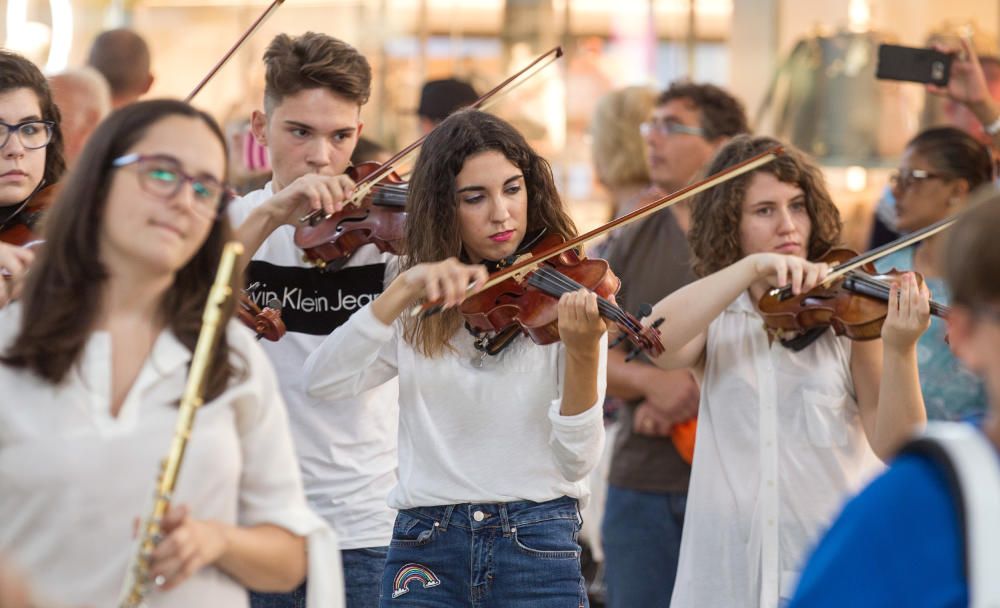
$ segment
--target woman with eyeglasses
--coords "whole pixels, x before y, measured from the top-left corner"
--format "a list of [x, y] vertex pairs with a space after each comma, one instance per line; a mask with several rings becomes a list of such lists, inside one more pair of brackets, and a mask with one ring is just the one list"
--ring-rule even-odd
[[0, 275], [0, 306], [5, 305], [17, 292], [19, 284], [34, 256], [29, 249], [20, 246], [36, 220], [32, 198], [44, 187], [56, 183], [65, 171], [62, 135], [59, 126], [60, 115], [52, 97], [46, 78], [34, 64], [20, 55], [0, 49]]
[[[952, 127], [925, 129], [906, 145], [899, 170], [891, 177], [892, 192], [896, 200], [897, 225], [903, 233], [916, 231], [964, 209], [970, 192], [991, 180], [993, 169], [989, 149], [966, 132]], [[959, 420], [984, 415], [987, 406], [985, 390], [981, 382], [956, 359], [945, 340], [947, 326], [944, 320], [934, 317], [928, 330], [918, 341], [919, 374], [928, 418], [934, 420]], [[892, 269], [913, 270], [922, 274], [935, 301], [946, 305], [950, 295], [942, 279], [938, 251], [947, 236], [942, 232], [910, 247], [889, 255], [875, 264], [880, 271]]]
[[[111, 606], [115, 604], [134, 550], [135, 521], [147, 515], [160, 461], [167, 455], [206, 300], [230, 228], [221, 213], [226, 198], [226, 139], [210, 117], [180, 101], [160, 100], [131, 104], [100, 124], [45, 220], [46, 247], [39, 252], [25, 283], [23, 298], [0, 311], [0, 491], [0, 551], [27, 577], [41, 599], [68, 605]], [[309, 571], [310, 606], [342, 606], [338, 554], [333, 533], [307, 508], [283, 404], [272, 369], [250, 333], [233, 321], [224, 330], [207, 372], [204, 405], [199, 408], [161, 539], [151, 557], [152, 607], [248, 607], [248, 590], [285, 591], [295, 588]]]

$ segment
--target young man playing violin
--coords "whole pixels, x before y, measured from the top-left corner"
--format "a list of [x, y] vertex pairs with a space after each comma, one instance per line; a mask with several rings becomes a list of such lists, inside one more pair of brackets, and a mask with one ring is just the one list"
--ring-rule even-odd
[[20, 55], [0, 49], [0, 274], [0, 307], [17, 295], [19, 283], [35, 256], [31, 251], [20, 246], [27, 240], [31, 240], [31, 199], [41, 187], [56, 183], [65, 170], [62, 135], [59, 125], [59, 112], [55, 104], [47, 81], [37, 66]]
[[[230, 205], [230, 215], [248, 251], [255, 252], [247, 268], [252, 297], [261, 305], [277, 298], [288, 333], [279, 341], [263, 345], [276, 369], [288, 410], [309, 504], [335, 528], [341, 543], [348, 608], [377, 606], [380, 580], [395, 513], [386, 504], [386, 497], [396, 481], [396, 389], [393, 383], [348, 399], [314, 399], [305, 394], [300, 377], [306, 357], [356, 310], [379, 295], [394, 266], [394, 255], [381, 253], [372, 245], [361, 247], [340, 270], [324, 272], [302, 261], [302, 251], [293, 244], [294, 227], [309, 210], [339, 211], [354, 184], [344, 173], [363, 126], [359, 113], [370, 92], [371, 70], [365, 58], [349, 45], [323, 34], [310, 33], [294, 38], [280, 34], [270, 44], [264, 56], [266, 67], [265, 109], [252, 115], [253, 136], [269, 149], [273, 172], [271, 182]], [[254, 608], [304, 606], [306, 584], [291, 594], [253, 595]]]
[[[652, 317], [666, 319], [660, 327], [666, 352], [653, 362], [666, 369], [691, 368], [699, 378], [701, 391], [697, 437], [677, 575], [671, 607], [773, 607], [789, 597], [807, 551], [845, 498], [857, 490], [926, 418], [917, 371], [916, 342], [930, 322], [928, 292], [908, 273], [892, 286], [880, 340], [852, 341], [827, 329], [810, 344], [787, 346], [765, 328], [757, 303], [770, 288], [788, 285], [799, 295], [822, 283], [830, 268], [817, 260], [839, 241], [841, 224], [838, 211], [826, 190], [820, 170], [801, 153], [785, 145], [785, 151], [767, 165], [701, 193], [694, 199], [690, 240], [698, 280], [672, 293], [653, 308]], [[721, 149], [706, 170], [711, 175], [779, 146], [771, 138], [738, 136]]]

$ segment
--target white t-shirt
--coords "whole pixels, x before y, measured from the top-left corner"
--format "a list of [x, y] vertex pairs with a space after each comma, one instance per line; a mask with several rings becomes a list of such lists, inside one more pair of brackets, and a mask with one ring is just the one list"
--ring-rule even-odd
[[499, 355], [483, 357], [474, 349], [472, 336], [462, 328], [450, 341], [456, 350], [431, 359], [419, 354], [401, 336], [401, 324], [385, 325], [375, 318], [368, 304], [326, 339], [306, 362], [307, 382], [311, 393], [337, 399], [367, 390], [398, 375], [400, 387], [400, 482], [390, 495], [389, 504], [397, 509], [471, 502], [489, 503], [528, 500], [540, 502], [564, 496], [579, 498], [584, 504], [589, 495], [588, 473], [598, 464], [604, 443], [603, 404], [606, 381], [606, 335], [601, 338], [597, 401], [591, 408], [575, 416], [560, 415], [566, 351], [561, 342], [540, 347], [521, 335]]
[[[254, 301], [262, 306], [275, 297], [281, 304], [281, 315], [289, 332], [277, 342], [260, 341], [277, 373], [282, 395], [287, 403], [293, 438], [309, 504], [332, 525], [344, 550], [388, 545], [396, 513], [386, 505], [386, 497], [397, 480], [397, 386], [394, 381], [355, 397], [334, 400], [310, 398], [303, 387], [302, 367], [309, 354], [356, 310], [379, 295], [396, 271], [395, 257], [370, 245], [360, 248], [338, 272], [323, 272], [302, 260], [303, 251], [294, 244], [294, 226], [281, 226], [266, 239], [248, 265], [247, 274]], [[228, 217], [238, 227], [254, 208], [273, 196], [270, 182], [265, 187], [231, 203]]]
[[[186, 383], [191, 353], [168, 331], [161, 332], [115, 419], [110, 413], [111, 340], [107, 331], [91, 334], [79, 363], [57, 387], [24, 370], [0, 364], [0, 532], [0, 552], [26, 575], [39, 596], [66, 606], [115, 606], [129, 565], [135, 554], [133, 520], [148, 517], [161, 461], [167, 456], [177, 419], [179, 401]], [[333, 531], [306, 506], [282, 400], [269, 362], [246, 329], [233, 320], [226, 331], [236, 364], [246, 370], [223, 394], [198, 409], [172, 503], [190, 506], [192, 517], [237, 525], [274, 524], [309, 538], [309, 606], [344, 605], [339, 553]], [[244, 608], [249, 605], [247, 590], [215, 567], [206, 567], [172, 591], [151, 593], [152, 608], [187, 608], [193, 606]], [[17, 302], [0, 311], [0, 349], [6, 350], [18, 331], [21, 306]]]
[[749, 607], [774, 608], [782, 597], [790, 598], [805, 558], [843, 504], [882, 468], [863, 431], [850, 366], [851, 341], [830, 331], [798, 353], [776, 342], [769, 344], [762, 320], [745, 291], [709, 325], [706, 346], [706, 365], [701, 390], [695, 453], [687, 501], [678, 569], [671, 606], [675, 608], [732, 608]]

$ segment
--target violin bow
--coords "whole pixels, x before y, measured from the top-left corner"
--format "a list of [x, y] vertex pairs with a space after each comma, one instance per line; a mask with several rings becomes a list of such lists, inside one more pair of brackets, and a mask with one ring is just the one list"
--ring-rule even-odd
[[[467, 108], [486, 110], [504, 96], [522, 85], [536, 74], [563, 55], [562, 47], [557, 46], [538, 57], [528, 65], [505, 80], [483, 95]], [[424, 135], [401, 150], [383, 163], [381, 167], [356, 183], [354, 194], [344, 202], [350, 205], [355, 205], [367, 195], [374, 186], [390, 175], [394, 168], [409, 160], [420, 148], [428, 135]], [[309, 222], [313, 225], [331, 217], [321, 210], [315, 210], [300, 218], [299, 222]]]
[[[486, 282], [474, 290], [468, 290], [466, 296], [489, 288], [509, 278], [518, 276], [537, 268], [540, 264], [563, 253], [605, 234], [612, 230], [640, 220], [652, 214], [683, 201], [741, 175], [748, 173], [775, 160], [783, 153], [783, 149], [779, 146], [737, 164], [706, 178], [658, 199], [625, 215], [545, 251], [529, 256], [524, 256], [516, 262], [493, 276]], [[425, 303], [411, 309], [411, 316], [421, 314], [434, 307], [435, 303]]]
[[184, 99], [184, 101], [189, 103], [228, 61], [249, 37], [254, 34], [259, 27], [275, 12], [279, 5], [283, 4], [284, 0], [274, 0], [242, 35], [237, 41]]
[[[861, 254], [834, 267], [822, 282], [823, 285], [828, 285], [835, 280], [844, 276], [862, 266], [875, 261], [895, 252], [924, 240], [949, 228], [958, 220], [962, 212], [942, 219], [921, 229]], [[787, 286], [773, 288], [769, 291], [769, 295], [788, 298], [791, 294], [791, 286]]]

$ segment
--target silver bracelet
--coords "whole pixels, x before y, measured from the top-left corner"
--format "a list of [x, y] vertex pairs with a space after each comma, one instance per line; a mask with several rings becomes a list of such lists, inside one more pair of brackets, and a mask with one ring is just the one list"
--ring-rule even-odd
[[994, 121], [989, 124], [984, 125], [984, 131], [991, 136], [997, 136], [1000, 132], [1000, 115]]

